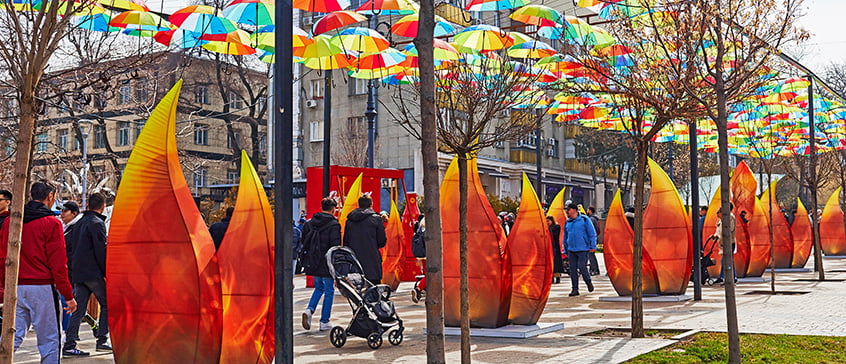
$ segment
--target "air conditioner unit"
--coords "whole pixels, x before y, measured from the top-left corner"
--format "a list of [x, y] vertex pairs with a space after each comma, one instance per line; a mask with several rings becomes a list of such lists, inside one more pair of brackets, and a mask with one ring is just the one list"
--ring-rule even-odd
[[548, 141], [548, 145], [553, 146], [557, 144], [557, 140], [554, 138], [549, 138]]
[[311, 108], [316, 108], [318, 105], [318, 101], [316, 100], [306, 100], [306, 107]]
[[553, 157], [555, 155], [555, 151], [552, 149], [547, 149], [545, 152], [546, 156]]

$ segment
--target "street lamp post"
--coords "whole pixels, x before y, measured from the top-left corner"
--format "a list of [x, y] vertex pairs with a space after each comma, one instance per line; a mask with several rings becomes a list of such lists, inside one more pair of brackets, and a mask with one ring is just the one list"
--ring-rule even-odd
[[375, 148], [375, 140], [376, 120], [378, 113], [376, 106], [377, 90], [373, 80], [369, 80], [368, 85], [368, 93], [367, 108], [365, 112], [365, 115], [367, 119], [368, 126], [367, 163], [367, 168], [374, 168]]
[[88, 147], [87, 140], [90, 132], [89, 128], [93, 121], [88, 119], [79, 119], [78, 124], [79, 132], [82, 139], [82, 145], [81, 149], [82, 157], [82, 168], [80, 176], [81, 178], [82, 195], [81, 200], [81, 207], [83, 211], [87, 209], [87, 197], [88, 193], [87, 182], [88, 160], [87, 145]]

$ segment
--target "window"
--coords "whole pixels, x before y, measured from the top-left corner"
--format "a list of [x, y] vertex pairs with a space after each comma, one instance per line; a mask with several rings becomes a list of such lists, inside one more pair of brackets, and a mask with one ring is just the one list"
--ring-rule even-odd
[[199, 194], [199, 189], [206, 186], [208, 181], [207, 180], [207, 175], [208, 171], [204, 167], [195, 171], [194, 176], [194, 187], [197, 194]]
[[121, 81], [118, 98], [118, 104], [126, 104], [131, 102], [131, 86], [129, 80]]
[[238, 183], [239, 179], [239, 172], [235, 170], [228, 170], [227, 173], [227, 184], [234, 184]]
[[208, 86], [198, 86], [195, 90], [195, 103], [200, 104], [210, 104], [209, 94], [209, 90]]
[[140, 135], [143, 128], [145, 124], [146, 120], [140, 119], [142, 120], [139, 120], [135, 121], [135, 140], [137, 140]]
[[208, 125], [204, 124], [194, 124], [194, 145], [208, 145], [208, 129], [209, 131]]
[[547, 142], [546, 149], [546, 155], [553, 158], [559, 158], [559, 151], [558, 140], [555, 138], [549, 138]]
[[350, 85], [350, 95], [366, 95], [368, 92], [368, 88], [369, 80], [359, 79], [353, 79]]
[[256, 101], [256, 108], [257, 112], [261, 112], [261, 111], [265, 110], [265, 109], [267, 105], [267, 97], [261, 96], [263, 97], [259, 97]]
[[118, 146], [125, 146], [129, 145], [130, 131], [130, 122], [118, 122], [117, 138], [117, 142]]
[[227, 147], [230, 148], [236, 148], [240, 143], [240, 133], [238, 129], [234, 129], [232, 134], [228, 134], [227, 141]]
[[324, 79], [314, 79], [310, 81], [310, 94], [309, 94], [311, 99], [323, 99], [323, 90], [324, 86], [323, 83]]
[[356, 117], [349, 117], [347, 121], [347, 129], [346, 134], [351, 138], [357, 138], [366, 136], [367, 134], [366, 118], [362, 116]]
[[16, 141], [14, 138], [10, 137], [5, 140], [5, 153], [7, 157], [9, 157], [13, 155], [15, 151], [16, 147]]
[[227, 95], [228, 101], [230, 108], [230, 109], [235, 110], [242, 109], [243, 107], [243, 101], [240, 96], [237, 93], [229, 91]]
[[94, 148], [105, 148], [106, 144], [106, 133], [105, 126], [101, 125], [94, 125]]
[[310, 121], [310, 142], [316, 142], [323, 141], [324, 136], [323, 133], [323, 121]]
[[533, 149], [537, 147], [538, 143], [537, 130], [535, 130], [528, 134], [523, 138], [518, 141], [517, 146], [520, 147], [529, 148]]
[[68, 142], [69, 136], [68, 129], [61, 129], [57, 130], [57, 142], [58, 150], [61, 151], [66, 151], [68, 147]]
[[136, 88], [135, 93], [136, 101], [140, 102], [144, 102], [148, 101], [148, 91], [149, 83], [146, 78], [140, 78], [136, 80]]
[[46, 153], [47, 152], [48, 140], [48, 132], [44, 132], [39, 134], [36, 137], [36, 152]]

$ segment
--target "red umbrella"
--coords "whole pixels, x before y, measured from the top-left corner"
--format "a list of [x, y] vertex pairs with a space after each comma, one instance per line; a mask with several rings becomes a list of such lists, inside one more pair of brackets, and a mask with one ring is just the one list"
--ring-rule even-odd
[[323, 34], [323, 33], [366, 20], [366, 17], [353, 11], [336, 11], [324, 16], [315, 23], [312, 30], [313, 35]]
[[311, 12], [328, 13], [335, 11], [345, 10], [350, 5], [349, 0], [293, 0], [293, 7], [299, 9]]

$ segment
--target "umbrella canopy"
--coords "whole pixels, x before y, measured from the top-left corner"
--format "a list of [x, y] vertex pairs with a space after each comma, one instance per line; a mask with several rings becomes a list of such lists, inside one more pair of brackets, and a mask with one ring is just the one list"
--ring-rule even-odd
[[235, 55], [244, 55], [257, 53], [256, 52], [255, 48], [251, 47], [252, 40], [250, 38], [250, 34], [243, 30], [239, 29], [235, 31], [224, 34], [203, 34], [200, 39], [208, 41], [207, 43], [202, 45], [203, 48], [217, 53]]
[[[440, 39], [433, 39], [434, 56], [435, 60], [456, 60], [460, 58], [458, 50], [449, 43]], [[418, 51], [416, 47], [412, 42], [403, 48], [403, 52], [409, 55], [414, 56], [418, 56]]]
[[386, 49], [390, 46], [390, 42], [378, 32], [372, 29], [360, 27], [348, 28], [342, 31], [337, 35], [331, 38], [333, 43], [340, 48], [359, 52], [370, 53], [374, 53], [382, 51]]
[[344, 68], [351, 67], [353, 66], [356, 60], [355, 56], [343, 53], [339, 53], [330, 56], [307, 58], [303, 58], [302, 63], [307, 67], [312, 69], [325, 70]]
[[133, 26], [140, 26], [135, 29], [153, 30], [170, 30], [170, 24], [159, 16], [153, 13], [144, 11], [134, 11], [127, 11], [114, 16], [109, 23], [109, 25], [117, 27], [126, 28]]
[[477, 50], [496, 50], [505, 48], [514, 44], [513, 38], [505, 33], [497, 27], [486, 25], [475, 25], [465, 29], [454, 36], [455, 42], [461, 46]]
[[156, 33], [153, 37], [155, 41], [164, 45], [180, 48], [192, 48], [200, 46], [208, 42], [200, 39], [202, 34], [183, 29], [174, 29], [176, 30], [161, 31]]
[[274, 2], [269, 0], [236, 0], [223, 8], [223, 17], [237, 23], [255, 26], [259, 27], [274, 24]]
[[[406, 60], [406, 56], [396, 49], [389, 48], [381, 52], [375, 53], [365, 53], [360, 55], [357, 62], [356, 67], [359, 70], [385, 70], [391, 67], [395, 67]], [[397, 71], [389, 73], [391, 74], [396, 73], [399, 71]]]
[[[254, 47], [268, 53], [275, 53], [275, 25], [269, 25], [261, 28], [250, 35], [251, 40]], [[294, 56], [302, 56], [302, 54], [306, 45], [313, 43], [313, 39], [309, 38], [307, 33], [298, 27], [293, 26], [292, 34], [293, 38], [292, 43]]]
[[102, 32], [113, 32], [120, 31], [122, 28], [110, 26], [109, 23], [111, 20], [111, 15], [109, 11], [102, 13], [89, 15], [77, 16], [73, 24], [76, 28]]
[[195, 5], [175, 11], [169, 18], [170, 22], [180, 28], [188, 30], [196, 33], [209, 34], [223, 34], [235, 31], [237, 28], [236, 24], [230, 20], [216, 15], [220, 12], [214, 7], [202, 5]]
[[149, 11], [149, 8], [141, 2], [142, 3], [136, 3], [135, 1], [125, 0], [98, 0], [98, 3], [104, 6], [111, 8], [126, 10], [132, 10]]
[[299, 9], [311, 12], [324, 13], [329, 13], [335, 11], [344, 10], [350, 6], [349, 0], [293, 0], [293, 7]]
[[564, 25], [564, 15], [560, 12], [547, 6], [539, 5], [526, 5], [513, 12], [509, 17], [514, 20], [527, 24], [539, 26], [549, 26]]
[[519, 8], [528, 4], [530, 0], [472, 0], [467, 4], [466, 10], [473, 11], [496, 11]]
[[358, 8], [355, 11], [365, 14], [388, 15], [407, 15], [415, 13], [419, 10], [419, 5], [411, 0], [368, 0]]
[[[416, 37], [418, 29], [419, 13], [407, 15], [395, 22], [391, 29], [392, 33], [400, 36], [412, 38]], [[448, 22], [441, 17], [436, 15], [435, 18], [436, 21], [434, 31], [434, 36], [437, 37], [451, 35], [456, 29]]]
[[507, 53], [509, 56], [517, 58], [543, 58], [552, 56], [556, 54], [556, 50], [551, 46], [543, 42], [537, 41], [531, 41], [517, 44], [508, 48]]
[[312, 29], [312, 34], [317, 35], [325, 33], [329, 31], [344, 27], [350, 25], [367, 20], [365, 16], [352, 11], [343, 10], [341, 11], [335, 11], [324, 16], [315, 22]]

